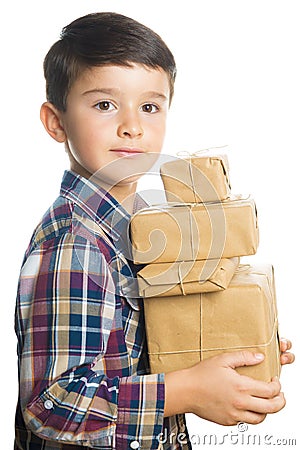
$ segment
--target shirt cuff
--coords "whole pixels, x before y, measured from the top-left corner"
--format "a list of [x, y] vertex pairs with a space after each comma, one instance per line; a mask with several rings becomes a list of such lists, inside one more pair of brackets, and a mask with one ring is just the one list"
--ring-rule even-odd
[[162, 431], [164, 416], [165, 387], [164, 382], [164, 374], [150, 374], [152, 375], [134, 376], [121, 378], [119, 387], [118, 410], [118, 415], [115, 439], [116, 439], [116, 449], [121, 450], [143, 449], [156, 450], [159, 445], [159, 436]]

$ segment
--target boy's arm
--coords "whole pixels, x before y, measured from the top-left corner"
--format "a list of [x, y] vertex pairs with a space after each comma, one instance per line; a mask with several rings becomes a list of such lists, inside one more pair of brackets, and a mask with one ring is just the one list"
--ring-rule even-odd
[[99, 250], [82, 237], [67, 234], [36, 249], [28, 258], [21, 272], [17, 309], [16, 329], [19, 336], [20, 380], [21, 406], [26, 426], [41, 438], [55, 441], [92, 447], [109, 445], [115, 442], [117, 450], [128, 449], [128, 440], [144, 441], [144, 448], [157, 448], [155, 437], [161, 432], [164, 412], [164, 375], [152, 375], [131, 376], [126, 349], [115, 334], [109, 345], [109, 357], [115, 358], [116, 372], [125, 376], [107, 376], [105, 356], [112, 331], [122, 327], [122, 312], [116, 306], [115, 289], [109, 268]]

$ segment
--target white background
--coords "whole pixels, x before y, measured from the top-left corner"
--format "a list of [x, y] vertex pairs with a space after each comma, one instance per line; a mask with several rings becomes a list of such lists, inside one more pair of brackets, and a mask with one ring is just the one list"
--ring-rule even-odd
[[[13, 329], [15, 296], [20, 265], [32, 231], [43, 212], [57, 195], [63, 170], [69, 166], [63, 147], [51, 140], [43, 129], [39, 119], [39, 108], [44, 99], [44, 83], [42, 71], [42, 61], [51, 44], [58, 39], [61, 28], [74, 19], [89, 12], [109, 10], [125, 14], [139, 20], [160, 34], [174, 53], [178, 68], [174, 102], [171, 108], [164, 152], [171, 154], [184, 150], [194, 151], [211, 146], [227, 145], [233, 191], [237, 193], [252, 194], [258, 207], [261, 240], [258, 253], [246, 261], [272, 262], [275, 268], [281, 335], [293, 340], [295, 352], [299, 344], [299, 238], [300, 224], [298, 211], [299, 185], [300, 52], [299, 2], [291, 0], [209, 0], [161, 1], [116, 0], [104, 1], [54, 0], [50, 2], [20, 1], [7, 2], [1, 8], [1, 91], [2, 103], [1, 126], [1, 215], [1, 355], [1, 448], [8, 450], [13, 447], [13, 425], [17, 388], [16, 340]], [[274, 435], [267, 443], [273, 445], [276, 439], [297, 439], [299, 446], [299, 368], [296, 363], [292, 366], [283, 368], [281, 380], [288, 403], [283, 411], [267, 418], [263, 424], [249, 428], [245, 434]], [[189, 415], [190, 434], [198, 434], [202, 447], [204, 434], [216, 434], [220, 448], [233, 448], [237, 428], [224, 428]], [[240, 439], [238, 447], [263, 448], [244, 444]], [[221, 445], [222, 436], [227, 433], [226, 444]]]

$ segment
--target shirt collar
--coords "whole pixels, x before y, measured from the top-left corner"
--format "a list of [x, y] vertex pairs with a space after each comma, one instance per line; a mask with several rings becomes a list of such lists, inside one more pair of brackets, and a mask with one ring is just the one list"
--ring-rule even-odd
[[118, 242], [121, 238], [127, 240], [125, 237], [128, 233], [130, 217], [129, 213], [119, 204], [117, 200], [101, 187], [89, 180], [71, 171], [65, 171], [61, 186], [61, 195], [75, 203], [93, 220], [99, 224], [106, 233], [106, 234], [112, 238], [114, 242]]

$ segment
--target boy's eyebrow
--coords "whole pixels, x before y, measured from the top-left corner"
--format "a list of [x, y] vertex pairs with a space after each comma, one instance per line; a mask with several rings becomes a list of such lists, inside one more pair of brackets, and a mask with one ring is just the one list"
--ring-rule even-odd
[[119, 91], [117, 89], [109, 88], [96, 88], [94, 89], [88, 90], [84, 92], [83, 91], [83, 95], [87, 95], [95, 93], [101, 93], [110, 95], [115, 94]]
[[157, 98], [159, 98], [165, 101], [168, 101], [168, 97], [166, 95], [156, 91], [148, 91], [150, 92], [146, 92], [145, 95], [146, 96]]
[[[97, 88], [89, 90], [88, 90], [82, 93], [84, 94], [81, 95], [98, 94], [115, 95], [119, 93], [119, 89], [111, 88]], [[143, 96], [158, 98], [162, 99], [164, 101], [168, 101], [168, 97], [164, 94], [157, 91], [150, 91], [143, 93]]]

